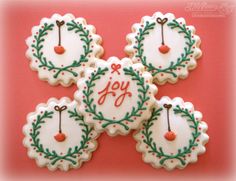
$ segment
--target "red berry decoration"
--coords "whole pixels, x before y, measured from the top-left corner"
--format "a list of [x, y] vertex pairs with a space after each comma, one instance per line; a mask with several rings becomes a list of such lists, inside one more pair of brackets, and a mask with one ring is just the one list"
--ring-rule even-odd
[[54, 49], [55, 53], [59, 54], [63, 54], [65, 51], [64, 47], [62, 46], [55, 46]]
[[64, 53], [65, 52], [65, 48], [62, 46], [61, 45], [61, 26], [65, 24], [65, 22], [63, 21], [58, 21], [57, 19], [56, 23], [58, 27], [58, 46], [55, 46], [54, 49], [55, 53], [59, 54], [60, 55]]
[[169, 131], [167, 132], [166, 132], [164, 136], [168, 141], [172, 141], [175, 140], [176, 136], [176, 135], [173, 131]]
[[59, 142], [63, 142], [66, 138], [66, 137], [64, 133], [59, 133], [54, 136], [55, 140]]
[[163, 107], [167, 109], [167, 118], [168, 128], [168, 132], [166, 132], [164, 136], [168, 141], [172, 141], [175, 140], [176, 136], [176, 134], [172, 131], [171, 130], [169, 116], [169, 109], [171, 109], [172, 105], [170, 104], [164, 104]]
[[163, 54], [165, 54], [169, 52], [170, 48], [166, 45], [162, 45], [159, 47], [159, 51]]
[[162, 44], [161, 42], [162, 45], [158, 48], [161, 53], [164, 54], [168, 53], [170, 49], [166, 44], [165, 46], [164, 39], [164, 34], [163, 25], [169, 20], [166, 18], [162, 19], [158, 17], [156, 20], [158, 24], [159, 23], [161, 26], [161, 30]]

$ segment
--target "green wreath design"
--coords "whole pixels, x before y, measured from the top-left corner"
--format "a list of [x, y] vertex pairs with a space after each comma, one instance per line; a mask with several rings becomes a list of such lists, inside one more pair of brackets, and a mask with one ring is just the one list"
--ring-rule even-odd
[[182, 110], [178, 104], [174, 109], [173, 108], [175, 114], [179, 114], [187, 119], [187, 121], [191, 123], [189, 127], [193, 129], [192, 136], [193, 137], [189, 139], [189, 145], [180, 149], [178, 149], [178, 151], [175, 155], [171, 155], [164, 153], [162, 147], [157, 148], [156, 144], [151, 136], [152, 134], [152, 130], [151, 132], [150, 127], [154, 124], [153, 122], [160, 116], [160, 112], [164, 109], [162, 108], [153, 110], [151, 118], [145, 123], [143, 124], [144, 128], [142, 131], [144, 138], [143, 142], [151, 149], [147, 151], [149, 152], [147, 153], [153, 153], [158, 157], [160, 158], [160, 164], [163, 165], [165, 161], [171, 159], [175, 159], [179, 160], [182, 165], [185, 165], [186, 163], [184, 159], [186, 155], [187, 154], [191, 153], [191, 149], [195, 146], [199, 146], [196, 142], [197, 137], [201, 134], [198, 130], [199, 123], [200, 122], [195, 119], [194, 114], [190, 114], [188, 110], [186, 109]]
[[102, 75], [105, 75], [105, 72], [108, 71], [108, 68], [101, 69], [100, 66], [96, 72], [97, 73], [92, 73], [91, 76], [90, 80], [86, 80], [86, 86], [87, 86], [85, 90], [83, 90], [83, 93], [85, 97], [83, 100], [87, 107], [85, 111], [92, 114], [94, 120], [104, 121], [105, 123], [102, 124], [103, 129], [104, 128], [112, 124], [118, 124], [124, 127], [126, 131], [127, 130], [130, 130], [128, 126], [124, 124], [124, 121], [133, 122], [134, 120], [130, 118], [134, 117], [139, 117], [141, 116], [140, 111], [145, 110], [146, 110], [146, 108], [143, 104], [151, 98], [147, 96], [147, 92], [149, 88], [149, 85], [145, 85], [143, 77], [140, 77], [139, 73], [134, 71], [132, 67], [128, 68], [124, 68], [125, 75], [127, 75], [131, 76], [133, 81], [137, 81], [136, 85], [139, 86], [138, 92], [139, 92], [138, 96], [139, 100], [137, 102], [138, 107], [132, 107], [132, 111], [131, 112], [127, 112], [124, 117], [120, 119], [115, 121], [116, 120], [109, 119], [104, 117], [102, 112], [97, 112], [96, 107], [97, 109], [96, 104], [93, 104], [94, 99], [89, 97], [94, 93], [92, 89], [95, 85], [94, 81], [100, 79]]
[[40, 133], [39, 129], [40, 129], [42, 124], [46, 122], [43, 120], [48, 118], [48, 119], [52, 118], [53, 112], [52, 110], [51, 112], [45, 111], [42, 115], [38, 115], [35, 122], [32, 123], [32, 132], [30, 133], [30, 137], [31, 137], [33, 144], [32, 142], [31, 146], [36, 148], [36, 152], [40, 153], [44, 155], [44, 158], [51, 160], [49, 164], [54, 165], [60, 160], [65, 160], [70, 162], [75, 165], [78, 162], [73, 159], [76, 159], [78, 154], [82, 154], [83, 150], [84, 149], [88, 148], [87, 142], [91, 140], [91, 137], [88, 135], [91, 133], [92, 129], [87, 126], [84, 122], [84, 120], [82, 116], [78, 114], [77, 110], [76, 109], [72, 110], [74, 111], [68, 110], [69, 115], [70, 118], [74, 118], [74, 120], [79, 122], [79, 125], [83, 127], [82, 131], [84, 134], [82, 135], [82, 139], [80, 143], [80, 147], [76, 146], [73, 148], [69, 148], [66, 154], [62, 155], [60, 155], [54, 150], [49, 150], [48, 148], [44, 148], [42, 144], [41, 145], [40, 140], [38, 137]]
[[150, 30], [154, 29], [156, 22], [150, 23], [147, 21], [143, 29], [141, 28], [139, 29], [139, 33], [135, 38], [137, 42], [137, 46], [132, 47], [137, 50], [137, 54], [134, 56], [141, 60], [142, 64], [148, 68], [148, 71], [152, 72], [153, 77], [154, 76], [159, 73], [165, 73], [170, 74], [174, 77], [177, 77], [176, 73], [172, 71], [175, 70], [179, 67], [183, 67], [187, 66], [183, 63], [190, 61], [190, 58], [188, 58], [189, 55], [193, 53], [192, 48], [192, 47], [195, 42], [196, 41], [192, 39], [191, 31], [187, 29], [185, 24], [181, 25], [174, 19], [173, 21], [167, 24], [171, 29], [175, 29], [175, 28], [179, 29], [178, 33], [182, 33], [184, 34], [184, 38], [187, 40], [186, 43], [187, 47], [184, 48], [184, 52], [182, 54], [181, 52], [181, 57], [177, 58], [177, 62], [175, 63], [172, 61], [169, 66], [169, 67], [163, 69], [154, 67], [150, 62], [148, 65], [146, 56], [143, 55], [144, 50], [143, 47], [143, 41], [145, 37], [145, 35], [148, 35]]
[[36, 53], [33, 53], [33, 56], [38, 59], [40, 63], [38, 67], [40, 67], [38, 68], [44, 67], [48, 68], [49, 71], [55, 70], [56, 71], [54, 75], [52, 77], [57, 78], [60, 73], [64, 71], [64, 72], [68, 72], [72, 74], [73, 76], [77, 77], [78, 73], [72, 70], [71, 68], [75, 67], [79, 67], [82, 63], [88, 62], [88, 57], [87, 59], [88, 54], [92, 52], [91, 48], [90, 50], [90, 45], [93, 39], [89, 37], [89, 30], [85, 30], [82, 24], [77, 24], [73, 19], [72, 21], [67, 23], [67, 30], [69, 31], [73, 31], [76, 33], [78, 33], [81, 39], [80, 40], [84, 42], [83, 49], [84, 51], [79, 60], [74, 60], [72, 64], [64, 67], [58, 67], [53, 64], [52, 61], [47, 60], [42, 51], [41, 50], [43, 47], [42, 43], [45, 41], [45, 36], [49, 33], [47, 32], [53, 30], [54, 24], [50, 24], [44, 23], [44, 26], [40, 29], [39, 30], [38, 35], [34, 35], [34, 37], [35, 43], [30, 46], [35, 50]]

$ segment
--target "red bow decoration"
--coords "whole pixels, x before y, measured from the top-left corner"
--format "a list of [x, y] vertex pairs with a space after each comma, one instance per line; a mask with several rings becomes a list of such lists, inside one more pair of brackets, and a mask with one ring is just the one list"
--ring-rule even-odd
[[111, 67], [113, 70], [111, 73], [117, 72], [118, 74], [119, 76], [120, 74], [120, 72], [118, 71], [121, 67], [121, 65], [119, 64], [113, 64], [115, 63], [111, 64]]

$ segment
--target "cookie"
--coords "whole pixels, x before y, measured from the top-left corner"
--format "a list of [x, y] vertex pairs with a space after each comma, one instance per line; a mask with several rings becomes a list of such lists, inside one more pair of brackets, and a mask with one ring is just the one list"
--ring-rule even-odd
[[114, 136], [118, 134], [122, 135], [126, 135], [133, 129], [137, 129], [142, 121], [149, 118], [151, 115], [151, 110], [155, 101], [155, 95], [157, 91], [157, 87], [152, 82], [152, 78], [151, 74], [145, 71], [143, 64], [133, 64], [131, 60], [127, 58], [119, 59], [115, 57], [111, 57], [106, 61], [97, 61], [96, 65], [97, 69], [89, 69], [85, 70], [85, 77], [79, 80], [78, 81], [78, 90], [75, 94], [75, 98], [81, 105], [79, 110], [84, 117], [85, 122], [95, 127], [95, 131], [101, 132], [106, 131], [110, 136]]
[[157, 101], [153, 110], [152, 115], [148, 121], [144, 122], [141, 128], [134, 135], [135, 140], [136, 138], [137, 143], [136, 147], [138, 151], [142, 153], [144, 162], [151, 164], [154, 168], [159, 168], [163, 167], [167, 170], [171, 170], [176, 168], [183, 169], [190, 163], [196, 162], [199, 154], [203, 154], [206, 150], [205, 145], [208, 141], [209, 137], [206, 133], [208, 127], [206, 123], [202, 121], [202, 115], [199, 111], [195, 111], [192, 103], [188, 102], [184, 102], [181, 98], [177, 97], [171, 100], [169, 97], [163, 97]]
[[78, 105], [76, 101], [70, 101], [69, 98], [64, 97], [59, 100], [52, 98], [48, 100], [47, 104], [39, 104], [34, 112], [28, 114], [27, 118], [27, 122], [23, 128], [23, 132], [25, 136], [23, 142], [24, 146], [28, 149], [28, 157], [35, 159], [38, 166], [42, 167], [46, 166], [49, 170], [55, 171], [53, 170], [59, 169], [63, 171], [67, 171], [71, 168], [79, 168], [82, 164], [82, 162], [87, 161], [91, 158], [91, 153], [96, 149], [97, 145], [96, 137], [97, 138], [99, 134], [86, 124], [85, 123], [83, 117], [79, 113], [77, 109]]
[[32, 29], [32, 35], [26, 39], [26, 43], [28, 47], [26, 54], [27, 57], [30, 61], [30, 66], [32, 70], [38, 71], [38, 75], [40, 79], [48, 82], [49, 84], [54, 85], [60, 84], [65, 87], [69, 86], [77, 81], [80, 76], [81, 71], [86, 67], [93, 66], [95, 60], [100, 57], [103, 53], [103, 49], [100, 44], [101, 44], [101, 37], [94, 33], [96, 33], [95, 27], [87, 24], [85, 19], [81, 18], [76, 18], [71, 14], [67, 14], [63, 16], [58, 14], [54, 14], [51, 18], [43, 18], [38, 26], [34, 26]]
[[190, 70], [195, 68], [197, 64], [196, 61], [201, 55], [200, 44], [200, 38], [195, 33], [195, 28], [192, 26], [187, 26], [183, 18], [176, 18], [172, 13], [163, 14], [157, 11], [152, 17], [148, 16], [143, 17], [140, 23], [137, 23], [132, 26], [132, 33], [128, 34], [127, 37], [128, 44], [125, 48], [125, 52], [129, 55], [133, 62], [141, 62], [147, 69], [151, 73], [154, 78], [155, 83], [161, 85], [167, 83], [165, 82], [176, 83], [179, 77], [182, 79], [187, 77]]

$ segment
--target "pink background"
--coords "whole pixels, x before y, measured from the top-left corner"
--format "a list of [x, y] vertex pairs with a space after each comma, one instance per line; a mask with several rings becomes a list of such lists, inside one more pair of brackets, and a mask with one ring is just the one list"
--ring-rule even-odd
[[[232, 28], [233, 14], [222, 18], [197, 18], [192, 16], [190, 12], [185, 11], [186, 3], [162, 3], [155, 1], [133, 2], [113, 3], [96, 3], [60, 2], [50, 1], [50, 3], [8, 3], [4, 5], [4, 18], [5, 22], [4, 37], [4, 49], [5, 59], [1, 61], [1, 66], [4, 66], [4, 72], [1, 72], [4, 77], [4, 100], [4, 145], [4, 173], [10, 177], [25, 178], [59, 178], [63, 179], [74, 178], [78, 179], [87, 178], [112, 178], [131, 177], [143, 180], [145, 178], [167, 178], [171, 180], [175, 178], [204, 178], [224, 176], [230, 175], [232, 170], [232, 139], [232, 105], [233, 87], [232, 83], [233, 77], [232, 42]], [[130, 33], [132, 24], [140, 21], [141, 17], [145, 15], [152, 15], [156, 10], [164, 13], [171, 12], [178, 17], [184, 17], [189, 25], [194, 25], [202, 41], [201, 48], [204, 56], [198, 61], [198, 67], [192, 71], [187, 79], [181, 80], [176, 85], [169, 85], [159, 86], [158, 98], [166, 95], [172, 98], [178, 96], [193, 103], [196, 109], [202, 112], [209, 127], [208, 133], [211, 141], [206, 145], [208, 151], [199, 157], [197, 164], [188, 165], [186, 169], [168, 172], [163, 169], [155, 169], [142, 161], [141, 154], [136, 151], [135, 147], [136, 143], [130, 133], [127, 137], [119, 136], [112, 138], [103, 133], [99, 139], [99, 148], [94, 152], [92, 160], [83, 165], [82, 168], [65, 173], [59, 172], [50, 172], [45, 168], [38, 168], [34, 160], [27, 158], [26, 149], [22, 144], [22, 127], [25, 123], [27, 113], [33, 111], [38, 103], [45, 102], [51, 97], [59, 98], [64, 96], [73, 97], [76, 86], [65, 88], [60, 86], [54, 87], [38, 79], [37, 73], [32, 71], [29, 67], [29, 62], [25, 56], [26, 47], [25, 40], [31, 33], [31, 27], [38, 24], [42, 17], [49, 17], [54, 13], [73, 13], [76, 17], [80, 16], [86, 18], [88, 23], [95, 26], [98, 34], [102, 36], [105, 53], [104, 60], [111, 56], [122, 58], [126, 55], [123, 50], [126, 44], [125, 35]]]

